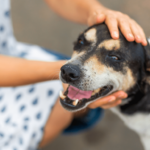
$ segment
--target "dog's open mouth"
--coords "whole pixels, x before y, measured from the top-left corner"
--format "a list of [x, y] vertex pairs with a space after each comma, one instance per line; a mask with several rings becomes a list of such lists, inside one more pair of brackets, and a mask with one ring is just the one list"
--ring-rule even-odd
[[101, 88], [91, 91], [83, 91], [77, 88], [70, 85], [67, 90], [66, 90], [64, 94], [61, 91], [60, 94], [60, 101], [63, 107], [67, 109], [67, 110], [74, 111], [84, 108], [86, 106], [91, 102], [99, 98], [108, 94], [113, 88], [113, 86], [111, 85], [105, 86]]

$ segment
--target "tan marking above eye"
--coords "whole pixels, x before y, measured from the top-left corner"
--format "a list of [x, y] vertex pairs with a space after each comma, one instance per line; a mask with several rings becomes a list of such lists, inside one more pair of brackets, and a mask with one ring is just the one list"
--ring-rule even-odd
[[118, 50], [120, 47], [120, 40], [109, 39], [111, 40], [106, 40], [99, 44], [98, 48], [102, 48], [103, 47], [107, 50]]
[[96, 28], [93, 28], [89, 30], [85, 33], [84, 34], [85, 37], [87, 41], [94, 42], [94, 44], [97, 40], [96, 32]]

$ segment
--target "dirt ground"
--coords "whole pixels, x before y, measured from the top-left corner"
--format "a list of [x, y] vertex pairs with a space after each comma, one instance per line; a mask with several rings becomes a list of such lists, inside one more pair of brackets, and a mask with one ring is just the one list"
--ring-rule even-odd
[[[72, 51], [72, 45], [73, 41], [77, 38], [78, 34], [84, 30], [87, 27], [82, 25], [78, 25], [65, 20], [61, 18], [51, 11], [44, 1], [40, 0], [12, 0], [12, 13], [14, 29], [15, 36], [19, 40], [27, 43], [36, 44], [44, 47], [50, 49], [63, 53], [67, 55], [71, 55]], [[99, 149], [106, 150], [143, 150], [141, 143], [138, 136], [132, 131], [127, 128], [119, 118], [109, 111], [106, 111], [105, 115], [102, 121], [100, 122], [93, 128], [88, 131], [79, 134], [73, 135], [61, 135], [46, 147], [42, 150], [101, 150]], [[110, 9], [118, 10], [127, 14], [138, 22], [143, 28], [148, 37], [150, 34], [150, 1], [148, 0], [101, 0], [101, 3], [107, 7], [112, 8]]]

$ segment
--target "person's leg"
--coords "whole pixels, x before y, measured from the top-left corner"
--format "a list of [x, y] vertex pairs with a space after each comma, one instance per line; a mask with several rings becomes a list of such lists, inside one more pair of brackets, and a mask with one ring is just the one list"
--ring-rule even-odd
[[63, 108], [60, 104], [59, 99], [58, 99], [53, 109], [53, 110], [50, 115], [45, 126], [44, 131], [43, 137], [39, 145], [40, 148], [46, 145], [50, 142], [57, 136], [66, 128], [69, 126], [73, 118], [73, 113], [70, 112], [64, 109]]

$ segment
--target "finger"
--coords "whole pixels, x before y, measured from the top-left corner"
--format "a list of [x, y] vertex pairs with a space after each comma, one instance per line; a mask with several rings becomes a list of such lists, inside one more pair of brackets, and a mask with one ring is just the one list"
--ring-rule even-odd
[[101, 99], [94, 102], [88, 105], [88, 107], [93, 109], [98, 107], [102, 107], [101, 106], [109, 103], [116, 100], [117, 99], [113, 96], [106, 96], [108, 97], [101, 98]]
[[129, 42], [131, 42], [135, 40], [135, 39], [132, 32], [130, 27], [130, 23], [126, 20], [120, 20], [119, 18], [118, 23], [119, 27], [122, 33]]
[[147, 44], [146, 36], [142, 28], [138, 25], [137, 24], [139, 32], [141, 39], [141, 44], [144, 46], [148, 45]]
[[121, 104], [122, 101], [120, 100], [117, 101], [109, 105], [105, 105], [101, 106], [101, 108], [106, 109], [114, 107]]
[[103, 105], [108, 104], [112, 102], [117, 100], [118, 99], [124, 99], [128, 96], [127, 95], [126, 93], [122, 91], [117, 91], [119, 92], [116, 92], [112, 94], [109, 96], [107, 96], [96, 101], [92, 103], [87, 107], [91, 108], [95, 108], [100, 107]]
[[123, 91], [118, 91], [114, 93], [111, 95], [116, 97], [116, 99], [123, 99], [127, 98], [128, 95]]
[[111, 106], [117, 104], [119, 100], [120, 101], [123, 101], [120, 99], [116, 99], [116, 100], [106, 104], [102, 105], [101, 107], [107, 106]]
[[119, 37], [118, 23], [116, 18], [112, 16], [108, 17], [107, 17], [105, 21], [105, 22], [108, 27], [112, 38], [114, 39], [118, 39]]
[[139, 31], [139, 27], [134, 23], [131, 23], [131, 26], [130, 24], [132, 32], [135, 38], [135, 42], [137, 43], [141, 43], [142, 39], [141, 41], [141, 35]]

